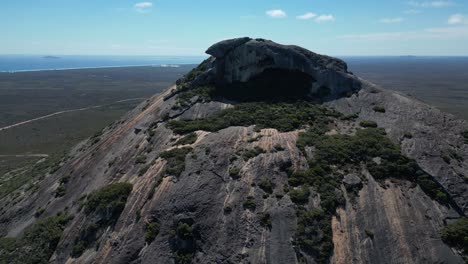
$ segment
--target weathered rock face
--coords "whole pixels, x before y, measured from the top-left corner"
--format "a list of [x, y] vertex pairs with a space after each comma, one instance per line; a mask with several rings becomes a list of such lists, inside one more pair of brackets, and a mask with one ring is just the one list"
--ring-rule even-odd
[[[319, 209], [323, 197], [311, 187], [309, 202], [301, 207], [294, 203], [291, 194], [294, 188], [288, 185], [290, 176], [285, 166], [300, 170], [309, 167], [308, 159], [315, 155], [313, 146], [304, 151], [296, 146], [301, 129], [281, 133], [276, 129], [233, 126], [214, 132], [200, 130], [195, 132], [196, 140], [183, 145], [177, 143], [183, 136], [174, 133], [167, 124], [173, 119], [192, 120], [205, 119], [235, 105], [226, 100], [197, 101], [194, 95], [183, 108], [178, 107], [182, 94], [175, 93], [177, 87], [171, 87], [165, 92], [152, 98], [104, 131], [99, 140], [90, 140], [77, 147], [60, 169], [37, 184], [37, 191], [24, 188], [21, 198], [14, 194], [0, 202], [0, 234], [15, 237], [36, 221], [62, 212], [75, 216], [67, 226], [51, 258], [50, 263], [275, 263], [318, 263], [317, 256], [302, 251], [295, 240], [299, 219], [297, 212], [300, 208]], [[442, 204], [430, 198], [420, 187], [402, 179], [378, 182], [362, 163], [348, 171], [335, 171], [344, 175], [336, 190], [341, 192], [345, 203], [338, 208], [329, 222], [332, 232], [333, 252], [330, 263], [464, 263], [460, 253], [442, 243], [439, 232], [446, 223], [467, 213], [468, 146], [460, 135], [462, 131], [468, 130], [468, 124], [419, 102], [374, 86], [351, 75], [342, 61], [314, 54], [297, 47], [283, 46], [266, 41], [246, 38], [218, 43], [207, 51], [213, 55], [190, 82], [179, 81], [180, 86], [195, 88], [216, 81], [236, 89], [236, 82], [249, 84], [265, 71], [294, 72], [291, 76], [312, 80], [303, 98], [310, 97], [316, 87], [326, 85], [332, 92], [319, 99], [328, 98], [326, 105], [345, 114], [356, 114], [356, 119], [336, 119], [327, 134], [355, 134], [361, 120], [372, 120], [385, 130], [392, 141], [400, 146], [404, 154], [415, 159], [421, 168], [435, 178], [450, 195], [455, 204]], [[72, 254], [82, 231], [96, 222], [80, 206], [83, 196], [115, 182], [128, 182], [134, 186], [116, 223], [100, 230], [98, 237], [80, 254]], [[192, 148], [182, 158], [183, 168], [179, 176], [168, 174], [169, 162], [161, 153], [187, 147]], [[54, 194], [64, 176], [69, 176], [64, 197], [58, 197]], [[160, 227], [157, 235], [148, 241], [149, 226], [156, 218]], [[449, 164], [440, 157], [447, 152], [456, 152], [458, 157]], [[264, 152], [245, 157], [243, 152], [260, 147]], [[261, 187], [265, 178], [270, 182], [270, 190]], [[343, 92], [358, 91], [350, 97], [340, 97]], [[385, 112], [374, 110], [375, 106], [385, 107]], [[41, 208], [46, 210], [39, 216], [34, 214]], [[331, 95], [341, 95], [331, 101]]]
[[[214, 57], [204, 75], [200, 76], [201, 79], [213, 80], [220, 86], [231, 92], [233, 96], [241, 94], [245, 98], [247, 93], [275, 96], [284, 98], [289, 96], [304, 97], [321, 101], [335, 99], [354, 92], [360, 89], [360, 81], [347, 70], [347, 65], [342, 61], [338, 59], [316, 54], [300, 47], [281, 45], [271, 41], [260, 39], [240, 38], [220, 42], [207, 49], [208, 54]], [[290, 86], [285, 94], [285, 87]]]

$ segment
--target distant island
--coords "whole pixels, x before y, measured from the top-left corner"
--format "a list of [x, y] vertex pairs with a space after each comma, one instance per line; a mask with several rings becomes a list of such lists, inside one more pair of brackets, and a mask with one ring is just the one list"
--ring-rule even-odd
[[54, 56], [43, 56], [44, 59], [60, 59], [60, 57]]

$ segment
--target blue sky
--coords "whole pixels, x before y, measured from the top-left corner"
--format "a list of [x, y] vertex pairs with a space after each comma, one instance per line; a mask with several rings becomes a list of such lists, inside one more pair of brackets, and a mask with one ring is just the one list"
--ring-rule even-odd
[[145, 1], [110, 0], [13, 0], [0, 3], [0, 54], [107, 55], [203, 55], [207, 47], [222, 39], [244, 36], [267, 38], [285, 44], [299, 45], [319, 53], [333, 55], [468, 55], [468, 2], [464, 0], [443, 1], [369, 0], [354, 1], [346, 0], [152, 0]]

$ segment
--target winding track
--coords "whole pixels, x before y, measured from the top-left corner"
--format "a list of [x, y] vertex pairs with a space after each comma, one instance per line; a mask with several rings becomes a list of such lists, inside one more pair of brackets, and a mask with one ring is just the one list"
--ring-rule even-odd
[[143, 100], [148, 98], [129, 98], [131, 99], [126, 99], [113, 102], [108, 104], [93, 106], [83, 108], [61, 111], [50, 114], [32, 119], [20, 122], [15, 124], [0, 128], [0, 132], [6, 130], [23, 125], [33, 122], [37, 121], [51, 117], [68, 113], [73, 112], [91, 110], [89, 109], [94, 109], [119, 103], [136, 100]]

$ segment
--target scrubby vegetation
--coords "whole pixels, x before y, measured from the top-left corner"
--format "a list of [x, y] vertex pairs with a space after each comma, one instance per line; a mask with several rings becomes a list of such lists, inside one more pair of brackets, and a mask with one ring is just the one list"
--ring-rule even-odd
[[386, 111], [386, 109], [384, 107], [380, 106], [376, 106], [372, 109], [376, 112], [385, 113]]
[[[399, 147], [391, 142], [383, 129], [375, 128], [369, 128], [358, 130], [355, 135], [325, 135], [323, 128], [312, 127], [307, 131], [300, 134], [297, 144], [302, 150], [306, 146], [315, 146], [314, 159], [309, 161], [309, 169], [291, 173], [288, 180], [289, 185], [296, 187], [288, 193], [292, 201], [302, 207], [309, 202], [310, 187], [319, 194], [321, 210], [312, 212], [300, 208], [298, 212], [299, 220], [299, 225], [296, 235], [296, 241], [302, 249], [316, 257], [319, 263], [325, 263], [332, 253], [333, 247], [331, 240], [331, 219], [337, 208], [345, 203], [340, 187], [343, 176], [336, 172], [337, 167], [359, 168], [361, 164], [365, 164], [374, 178], [380, 181], [390, 178], [397, 178], [407, 180], [418, 184], [425, 193], [432, 198], [442, 203], [450, 202], [449, 196], [442, 187], [428, 174], [419, 167], [416, 162], [402, 155]], [[373, 160], [378, 157], [380, 160], [379, 164]], [[321, 230], [319, 234], [317, 230]]]
[[175, 148], [171, 150], [160, 153], [162, 154], [159, 156], [167, 161], [167, 163], [165, 171], [168, 175], [179, 177], [181, 174], [185, 169], [185, 161], [186, 155], [192, 151], [192, 148], [188, 147], [183, 147], [185, 148]]
[[359, 114], [358, 113], [354, 113], [354, 114], [345, 115], [340, 118], [340, 119], [344, 121], [353, 120], [357, 119], [359, 116]]
[[462, 131], [462, 135], [464, 139], [464, 143], [467, 144], [468, 144], [468, 130], [463, 132]]
[[192, 98], [197, 97], [197, 101], [200, 102], [204, 102], [211, 101], [214, 88], [210, 86], [202, 86], [204, 87], [199, 87], [192, 89], [187, 90], [182, 92], [178, 95], [177, 100], [175, 104], [172, 108], [175, 110], [182, 109], [189, 107], [193, 102], [192, 103]]
[[363, 120], [365, 121], [361, 121], [360, 124], [360, 126], [366, 128], [376, 128], [378, 127], [377, 123], [376, 123], [373, 121]]
[[253, 196], [247, 196], [247, 197], [243, 204], [244, 209], [249, 209], [247, 210], [254, 211], [256, 209], [256, 205], [255, 200]]
[[48, 263], [59, 242], [63, 232], [67, 224], [72, 218], [72, 216], [63, 214], [58, 214], [58, 215], [40, 220], [25, 230], [24, 234], [17, 238], [0, 238], [0, 263], [19, 264], [29, 264]]
[[142, 164], [146, 163], [147, 159], [146, 155], [140, 155], [136, 157], [135, 162], [137, 164]]
[[145, 240], [147, 243], [151, 243], [156, 237], [159, 233], [160, 229], [160, 225], [158, 221], [154, 220], [152, 220], [152, 221], [145, 224], [145, 232], [144, 236]]
[[195, 143], [198, 137], [196, 133], [194, 132], [192, 132], [178, 140], [175, 144], [176, 145], [187, 145]]
[[197, 232], [194, 230], [193, 223], [190, 219], [186, 221], [179, 221], [171, 232], [171, 237], [170, 241], [171, 247], [174, 253], [175, 263], [178, 264], [186, 264], [191, 263], [194, 254], [196, 250], [196, 242]]
[[152, 165], [148, 164], [144, 166], [139, 170], [138, 175], [138, 176], [142, 176], [148, 171], [151, 166]]
[[465, 256], [465, 260], [468, 260], [468, 218], [463, 217], [447, 225], [441, 232], [441, 237], [444, 242], [448, 245], [452, 247], [462, 251]]
[[270, 229], [272, 228], [272, 224], [271, 215], [268, 213], [264, 213], [261, 215], [260, 222], [260, 223], [262, 226], [267, 228]]
[[246, 150], [242, 155], [243, 159], [246, 161], [266, 152], [265, 150], [257, 146], [252, 149]]
[[271, 194], [273, 193], [274, 185], [267, 177], [263, 177], [258, 184], [259, 187], [265, 192], [269, 194]]
[[133, 187], [132, 184], [120, 182], [111, 184], [105, 187], [93, 192], [86, 197], [86, 201], [82, 205], [86, 214], [95, 213], [105, 215], [111, 220], [115, 221], [122, 211], [125, 207], [126, 201], [131, 192]]
[[184, 134], [200, 130], [215, 132], [231, 126], [248, 126], [255, 125], [258, 129], [267, 128], [274, 128], [283, 132], [295, 130], [301, 128], [308, 124], [328, 124], [330, 117], [339, 117], [340, 114], [325, 107], [307, 102], [285, 103], [276, 103], [257, 102], [253, 103], [242, 103], [237, 105], [233, 108], [224, 110], [208, 119], [185, 121], [171, 121], [168, 126], [175, 132], [179, 134]]
[[328, 258], [332, 255], [333, 249], [332, 233], [331, 220], [327, 213], [319, 209], [306, 210], [304, 209], [300, 209], [297, 211], [298, 223], [296, 234], [296, 242], [299, 247], [306, 252], [314, 257], [318, 263], [328, 263]]
[[240, 173], [240, 169], [236, 167], [232, 167], [234, 168], [229, 169], [229, 175], [234, 178], [238, 178]]
[[114, 225], [117, 221], [125, 206], [127, 199], [131, 192], [133, 187], [132, 184], [126, 183], [115, 183], [95, 191], [85, 197], [87, 199], [81, 204], [85, 212], [89, 219], [94, 220], [92, 223], [82, 228], [79, 235], [75, 241], [72, 250], [72, 257], [78, 257], [95, 242], [99, 234], [105, 227]]

